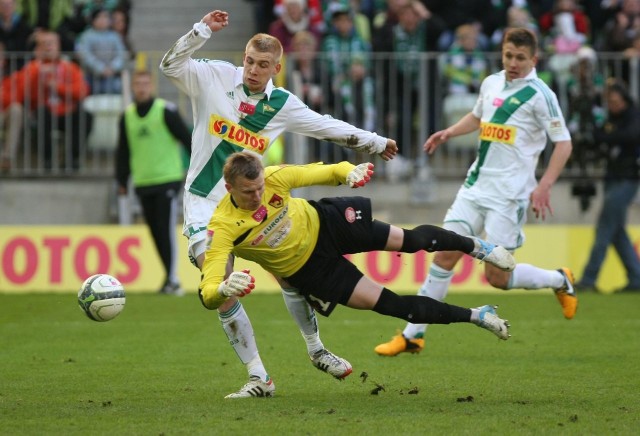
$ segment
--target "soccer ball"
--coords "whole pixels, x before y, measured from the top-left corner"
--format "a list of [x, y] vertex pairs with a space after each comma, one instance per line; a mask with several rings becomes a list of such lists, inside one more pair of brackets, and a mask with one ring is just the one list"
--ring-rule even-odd
[[115, 278], [106, 274], [96, 274], [86, 279], [82, 285], [78, 293], [78, 303], [82, 311], [92, 320], [101, 322], [108, 321], [116, 317], [123, 310], [125, 303], [125, 292], [121, 283]]

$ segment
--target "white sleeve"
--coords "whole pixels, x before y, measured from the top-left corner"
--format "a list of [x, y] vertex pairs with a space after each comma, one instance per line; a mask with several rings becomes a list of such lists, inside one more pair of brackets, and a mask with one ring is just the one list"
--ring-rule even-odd
[[536, 117], [552, 142], [555, 143], [562, 141], [571, 140], [570, 132], [569, 132], [556, 95], [549, 90], [549, 92], [545, 94], [545, 98], [538, 98], [536, 101]]
[[290, 94], [286, 104], [287, 110], [285, 111], [287, 131], [304, 135], [331, 142], [347, 148], [372, 154], [381, 154], [386, 148], [387, 138], [380, 136], [373, 132], [363, 130], [343, 121], [334, 118], [329, 115], [322, 115], [310, 109], [295, 95]]
[[168, 52], [164, 55], [160, 65], [160, 70], [182, 91], [191, 97], [198, 90], [197, 81], [197, 71], [200, 66], [196, 61], [191, 58], [191, 55], [205, 44], [212, 34], [211, 30], [204, 22], [198, 22], [193, 25], [193, 29], [179, 39]]

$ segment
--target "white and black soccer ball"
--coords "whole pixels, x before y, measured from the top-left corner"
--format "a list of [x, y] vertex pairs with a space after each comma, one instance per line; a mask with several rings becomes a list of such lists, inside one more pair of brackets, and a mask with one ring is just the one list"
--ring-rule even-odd
[[111, 320], [120, 314], [124, 308], [125, 302], [125, 292], [121, 283], [115, 278], [106, 274], [96, 274], [86, 279], [82, 285], [78, 293], [78, 303], [81, 309], [91, 320], [102, 322]]

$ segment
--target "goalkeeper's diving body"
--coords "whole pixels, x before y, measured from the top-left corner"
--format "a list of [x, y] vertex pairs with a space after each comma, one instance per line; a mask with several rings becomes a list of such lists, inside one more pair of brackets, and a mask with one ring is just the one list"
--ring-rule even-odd
[[424, 296], [401, 296], [366, 277], [344, 254], [382, 250], [411, 253], [419, 251], [461, 251], [505, 270], [511, 270], [516, 262], [507, 250], [477, 238], [465, 237], [432, 225], [421, 225], [411, 230], [401, 228], [373, 219], [370, 199], [362, 197], [346, 197], [326, 198], [316, 201], [292, 197], [290, 191], [295, 188], [314, 185], [346, 185], [352, 188], [364, 187], [373, 173], [373, 164], [365, 163], [355, 166], [347, 161], [332, 165], [321, 164], [271, 166], [264, 168], [259, 158], [252, 153], [243, 152], [230, 155], [223, 170], [227, 193], [214, 212], [208, 227], [209, 237], [199, 294], [204, 307], [214, 310], [230, 297], [242, 297], [254, 289], [254, 280], [249, 271], [233, 271], [225, 281], [225, 267], [230, 254], [255, 262], [274, 275], [282, 278], [308, 300], [320, 314], [328, 317], [338, 303], [356, 309], [368, 310], [409, 321], [439, 324], [471, 322], [490, 331], [503, 340], [509, 339], [508, 322], [498, 317], [492, 305], [471, 309], [450, 305]]

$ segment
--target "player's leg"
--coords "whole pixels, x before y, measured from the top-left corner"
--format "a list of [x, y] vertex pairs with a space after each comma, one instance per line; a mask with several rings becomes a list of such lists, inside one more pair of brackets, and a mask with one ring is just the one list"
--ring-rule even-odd
[[[511, 273], [501, 271], [487, 264], [485, 268], [485, 274], [488, 282], [494, 287], [505, 290], [520, 288], [531, 290], [551, 288], [560, 304], [565, 318], [570, 319], [574, 317], [577, 309], [578, 299], [573, 285], [574, 281], [573, 275], [570, 269], [565, 267], [557, 269], [546, 269], [530, 264], [518, 263]], [[525, 240], [523, 229], [526, 218], [527, 201], [514, 201], [493, 208], [487, 212], [485, 225], [486, 237], [491, 242], [505, 246], [511, 250], [515, 250], [523, 244]]]
[[[480, 230], [482, 226], [482, 216], [473, 214], [472, 204], [458, 204], [454, 203], [446, 219], [452, 222], [445, 222], [445, 229], [432, 226], [420, 226], [410, 231], [404, 230], [402, 246], [397, 240], [392, 241], [391, 249], [397, 249], [398, 244], [402, 247], [400, 251], [412, 251], [429, 243], [434, 250], [461, 250], [459, 251], [438, 251], [435, 255], [427, 276], [419, 290], [417, 295], [429, 297], [438, 301], [443, 301], [446, 296], [453, 274], [453, 269], [464, 253], [484, 259], [487, 265], [494, 263], [504, 269], [513, 269], [515, 261], [507, 250], [502, 247], [487, 243], [481, 239], [464, 236]], [[422, 351], [427, 325], [409, 322], [405, 327], [403, 331], [395, 336], [389, 341], [378, 345], [374, 350], [378, 355], [393, 356], [403, 352], [416, 353]], [[455, 219], [456, 214], [461, 217]]]
[[[217, 309], [220, 322], [230, 344], [233, 348], [241, 362], [246, 366], [250, 381], [236, 392], [229, 394], [225, 398], [272, 397], [276, 387], [267, 372], [260, 357], [255, 339], [253, 328], [248, 316], [243, 306], [237, 298], [233, 297], [227, 300]], [[204, 260], [204, 249], [201, 253], [196, 255], [198, 266], [201, 270]], [[227, 266], [226, 277], [233, 271], [233, 257], [230, 257]], [[197, 254], [197, 249], [192, 253]]]
[[505, 248], [476, 237], [469, 237], [432, 225], [420, 225], [413, 229], [401, 229], [392, 225], [388, 243], [384, 250], [389, 251], [398, 251], [408, 253], [413, 253], [423, 249], [428, 252], [453, 251], [462, 252], [505, 271], [511, 271], [515, 266], [515, 261], [510, 253]]
[[318, 323], [315, 311], [298, 291], [281, 278], [275, 277], [281, 287], [283, 297], [286, 306], [289, 312], [296, 323], [306, 344], [308, 354], [313, 365], [317, 368], [329, 374], [338, 379], [343, 379], [352, 373], [352, 366], [348, 361], [334, 354], [325, 348], [320, 338]]
[[[275, 391], [275, 386], [268, 374], [260, 358], [251, 323], [241, 303], [235, 298], [230, 298], [218, 308], [218, 316], [223, 329], [239, 359], [246, 367], [250, 380], [238, 391], [228, 395], [227, 398], [265, 397], [271, 397]], [[206, 225], [215, 208], [215, 203], [205, 198], [197, 196], [186, 191], [184, 195], [184, 233], [189, 239], [189, 246], [188, 253], [194, 265], [201, 269], [204, 262], [204, 254], [206, 250]], [[231, 264], [227, 266], [227, 273], [230, 273]]]
[[[447, 294], [453, 275], [453, 269], [463, 255], [461, 252], [437, 252], [434, 257], [425, 280], [419, 289], [418, 295], [426, 296], [439, 301], [443, 301]], [[483, 208], [478, 208], [474, 201], [465, 197], [461, 189], [452, 205], [445, 216], [443, 228], [451, 230], [460, 235], [473, 236], [481, 234], [484, 224]], [[424, 346], [424, 338], [428, 325], [408, 322], [401, 334], [397, 334], [388, 342], [380, 344], [373, 350], [379, 355], [394, 356], [403, 352], [420, 352]]]
[[487, 305], [471, 309], [444, 303], [428, 297], [399, 295], [385, 288], [362, 275], [348, 301], [347, 306], [355, 309], [372, 310], [383, 315], [391, 316], [413, 322], [433, 324], [445, 324], [466, 322], [475, 324], [490, 331], [501, 339], [506, 340], [510, 336], [508, 332], [509, 322], [498, 317], [493, 306]]

